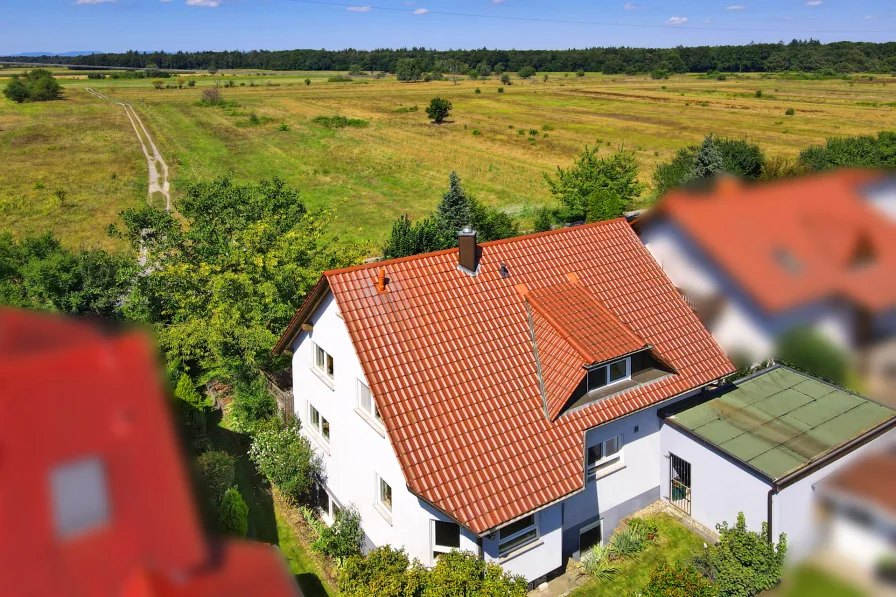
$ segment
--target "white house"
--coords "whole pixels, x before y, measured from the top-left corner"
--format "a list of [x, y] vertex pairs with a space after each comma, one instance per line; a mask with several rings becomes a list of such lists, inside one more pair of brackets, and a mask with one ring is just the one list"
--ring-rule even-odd
[[893, 180], [879, 172], [844, 170], [761, 185], [746, 186], [729, 177], [719, 180], [712, 191], [672, 191], [656, 208], [633, 223], [642, 240], [677, 288], [685, 295], [715, 339], [730, 356], [756, 362], [774, 356], [776, 341], [787, 331], [801, 327], [813, 327], [853, 358], [864, 374], [873, 397], [896, 400], [896, 351], [891, 344], [896, 334], [896, 220], [883, 216], [894, 188]]
[[[621, 519], [656, 500], [670, 497], [667, 408], [700, 395], [734, 368], [628, 225], [623, 219], [477, 245], [475, 232], [462, 232], [458, 248], [324, 273], [274, 350], [293, 352], [294, 407], [306, 433], [318, 448], [326, 468], [324, 518], [329, 521], [339, 507], [353, 503], [361, 513], [368, 546], [399, 545], [428, 566], [449, 550], [464, 548], [536, 583], [564, 566], [566, 559], [609, 537]], [[704, 468], [690, 452], [674, 447], [694, 462], [694, 479], [725, 474], [737, 465], [723, 459]], [[711, 496], [693, 486], [694, 504]], [[703, 520], [709, 526], [722, 519]]]

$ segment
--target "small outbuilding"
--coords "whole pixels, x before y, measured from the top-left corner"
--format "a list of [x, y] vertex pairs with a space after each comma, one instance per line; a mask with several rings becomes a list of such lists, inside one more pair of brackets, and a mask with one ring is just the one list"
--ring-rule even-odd
[[665, 481], [669, 501], [708, 528], [722, 522], [734, 523], [739, 512], [744, 512], [748, 526], [758, 532], [766, 522], [768, 538], [777, 540], [779, 533], [786, 533], [790, 557], [799, 559], [817, 545], [823, 535], [816, 504], [816, 484], [856, 458], [896, 439], [890, 432], [896, 425], [896, 411], [876, 402], [787, 367], [777, 365], [662, 410], [661, 449], [668, 462]]

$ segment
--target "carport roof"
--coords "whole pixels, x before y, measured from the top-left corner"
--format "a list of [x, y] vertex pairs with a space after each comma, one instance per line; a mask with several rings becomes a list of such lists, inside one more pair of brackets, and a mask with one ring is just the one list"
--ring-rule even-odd
[[812, 463], [833, 450], [896, 417], [896, 411], [865, 398], [786, 367], [776, 366], [760, 373], [727, 385], [697, 399], [677, 405], [664, 414], [667, 421], [714, 446], [773, 480], [777, 480]]

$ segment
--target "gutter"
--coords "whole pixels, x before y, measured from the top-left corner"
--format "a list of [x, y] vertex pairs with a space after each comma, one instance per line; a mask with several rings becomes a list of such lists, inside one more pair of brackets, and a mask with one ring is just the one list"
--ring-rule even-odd
[[794, 484], [827, 465], [838, 460], [877, 438], [896, 428], [896, 415], [857, 437], [829, 452], [815, 461], [780, 478], [773, 481], [767, 497], [767, 541], [773, 544], [773, 508], [774, 496], [781, 491]]

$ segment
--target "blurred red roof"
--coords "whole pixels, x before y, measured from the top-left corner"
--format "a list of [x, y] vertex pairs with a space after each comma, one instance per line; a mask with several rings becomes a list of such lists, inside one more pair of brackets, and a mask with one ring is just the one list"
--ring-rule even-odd
[[[197, 513], [171, 421], [153, 346], [142, 334], [107, 336], [89, 326], [56, 317], [0, 308], [0, 464], [4, 486], [0, 490], [0, 574], [4, 596], [190, 595], [197, 597], [213, 594], [200, 588], [220, 580], [223, 586], [252, 583], [251, 594], [271, 596], [298, 595], [294, 584], [285, 583], [285, 564], [267, 545], [224, 544], [221, 563], [215, 563], [213, 545], [206, 537]], [[179, 587], [181, 592], [124, 593], [143, 572]], [[280, 576], [260, 575], [260, 570], [281, 569]], [[216, 591], [216, 595], [239, 594]]]
[[863, 187], [885, 179], [882, 172], [846, 169], [759, 185], [744, 185], [732, 178], [721, 180], [711, 192], [673, 190], [666, 195], [655, 212], [644, 217], [646, 222], [665, 215], [671, 219], [717, 264], [760, 304], [769, 311], [783, 310], [831, 297], [844, 297], [869, 311], [878, 312], [896, 306], [896, 223], [885, 217], [863, 197]]
[[[458, 271], [457, 249], [326, 272], [277, 344], [276, 350], [287, 350], [327, 290], [332, 290], [410, 489], [476, 532], [483, 533], [584, 487], [584, 431], [710, 382], [733, 371], [733, 367], [623, 218], [599, 223], [481, 244], [480, 270], [476, 277]], [[556, 417], [567, 397], [560, 390], [584, 377], [583, 363], [623, 354], [649, 344], [676, 370], [675, 374]], [[542, 399], [527, 312], [527, 295], [536, 307], [535, 334], [552, 334], [545, 364], [546, 390], [552, 382], [557, 402], [550, 401], [551, 420]], [[377, 292], [374, 277], [378, 268], [386, 268], [387, 292]], [[505, 264], [510, 275], [502, 277], [500, 265]]]

